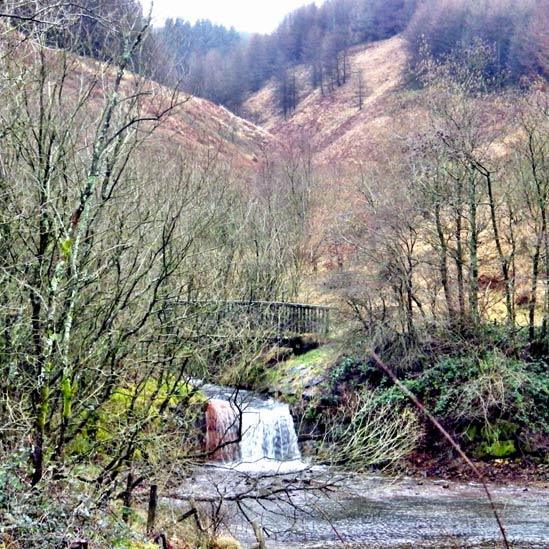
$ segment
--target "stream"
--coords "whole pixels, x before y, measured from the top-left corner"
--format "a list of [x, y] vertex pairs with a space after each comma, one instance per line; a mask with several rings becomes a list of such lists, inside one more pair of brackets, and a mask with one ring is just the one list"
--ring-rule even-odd
[[[352, 474], [310, 464], [301, 459], [292, 418], [287, 405], [243, 391], [238, 392], [207, 385], [204, 389], [210, 399], [206, 416], [206, 445], [213, 448], [221, 444], [221, 449], [213, 454], [210, 464], [196, 469], [185, 488], [180, 489], [178, 501], [180, 505], [189, 497], [206, 500], [222, 497], [225, 501], [220, 519], [232, 535], [246, 547], [252, 547], [256, 541], [249, 521], [255, 521], [267, 530], [267, 548], [400, 547], [502, 547], [501, 537], [491, 509], [480, 484], [409, 478], [394, 478], [364, 474]], [[549, 489], [539, 484], [534, 486], [491, 485], [491, 492], [513, 548], [549, 548]], [[238, 441], [224, 446], [225, 441]], [[204, 503], [214, 509], [217, 505]]]

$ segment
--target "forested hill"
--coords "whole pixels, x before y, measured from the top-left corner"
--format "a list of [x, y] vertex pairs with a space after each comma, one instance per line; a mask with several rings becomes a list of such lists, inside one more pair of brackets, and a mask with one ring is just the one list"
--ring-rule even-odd
[[285, 115], [279, 108], [277, 97], [277, 82], [273, 79], [263, 88], [249, 97], [243, 105], [245, 116], [266, 129], [283, 142], [307, 143], [308, 149], [320, 165], [344, 168], [347, 173], [356, 169], [359, 165], [376, 160], [384, 161], [389, 150], [395, 151], [396, 136], [409, 134], [409, 128], [415, 125], [416, 129], [419, 120], [424, 119], [420, 93], [416, 96], [404, 92], [407, 81], [406, 69], [410, 60], [403, 37], [396, 36], [386, 40], [350, 48], [347, 62], [354, 68], [353, 75], [344, 83], [330, 91], [312, 87], [310, 80], [310, 68], [303, 64], [295, 69], [296, 82], [300, 89], [299, 101], [293, 111]]
[[[295, 68], [302, 65], [309, 68], [308, 84], [325, 92], [344, 85], [356, 70], [348, 58], [352, 48], [392, 37], [399, 34], [405, 37], [405, 47], [410, 57], [409, 68], [415, 69], [426, 50], [441, 60], [481, 40], [495, 50], [494, 62], [487, 67], [487, 74], [500, 84], [517, 84], [536, 75], [549, 75], [549, 0], [337, 0], [328, 0], [310, 4], [289, 13], [273, 33], [248, 35], [202, 20], [192, 24], [182, 19], [167, 19], [161, 27], [150, 30], [144, 40], [144, 47], [132, 60], [133, 70], [159, 82], [205, 98], [222, 105], [240, 115], [245, 100], [268, 82], [276, 82], [276, 105], [285, 116], [293, 111], [303, 94], [303, 85], [296, 79]], [[142, 26], [147, 18], [138, 0], [85, 0], [77, 5], [67, 4], [68, 20], [73, 23], [49, 32], [49, 44], [66, 49], [76, 49], [78, 53], [105, 60], [120, 53], [116, 51], [117, 37], [127, 29]], [[88, 37], [73, 44], [75, 34]], [[21, 15], [25, 17], [25, 8], [21, 7]]]
[[157, 31], [155, 37], [158, 42], [166, 45], [180, 72], [184, 85], [193, 91], [238, 111], [245, 97], [251, 92], [257, 91], [270, 78], [275, 77], [282, 85], [287, 87], [288, 72], [294, 66], [305, 63], [314, 67], [314, 82], [317, 86], [323, 79], [330, 78], [337, 72], [347, 49], [356, 44], [378, 40], [392, 36], [405, 29], [413, 14], [418, 0], [331, 0], [318, 5], [312, 3], [289, 14], [271, 35], [254, 35], [235, 40], [231, 31], [219, 29], [199, 21], [193, 26], [179, 20], [167, 20], [163, 28]]
[[186, 22], [169, 20], [154, 35], [154, 40], [173, 61], [169, 65], [177, 67], [175, 75], [158, 75], [161, 79], [177, 76], [185, 88], [239, 112], [245, 99], [273, 78], [276, 83], [276, 98], [279, 110], [285, 115], [295, 109], [304, 88], [296, 81], [295, 67], [302, 65], [309, 67], [309, 83], [312, 87], [331, 90], [346, 83], [355, 70], [348, 56], [353, 47], [389, 38], [402, 32], [406, 40], [405, 46], [410, 56], [410, 68], [414, 69], [427, 49], [439, 60], [480, 40], [495, 49], [494, 63], [487, 67], [488, 76], [497, 77], [498, 84], [519, 83], [522, 78], [549, 74], [548, 58], [549, 50], [548, 24], [549, 4], [546, 0], [482, 0], [327, 0], [302, 7], [289, 14], [271, 35], [236, 36], [234, 31], [199, 22], [192, 26]]

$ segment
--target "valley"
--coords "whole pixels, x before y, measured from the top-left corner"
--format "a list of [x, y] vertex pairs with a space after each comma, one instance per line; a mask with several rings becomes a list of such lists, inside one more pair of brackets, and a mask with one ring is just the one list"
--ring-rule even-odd
[[548, 544], [549, 354], [549, 104], [545, 0], [517, 3], [493, 0], [329, 0], [296, 7], [270, 34], [245, 34], [206, 19], [156, 21], [138, 0], [86, 0], [82, 2], [6, 0], [0, 11], [0, 549], [103, 549], [222, 549], [302, 547], [543, 547]]

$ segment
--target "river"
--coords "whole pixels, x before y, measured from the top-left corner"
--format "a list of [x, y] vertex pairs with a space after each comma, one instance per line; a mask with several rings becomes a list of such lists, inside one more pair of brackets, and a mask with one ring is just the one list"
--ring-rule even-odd
[[[336, 469], [310, 465], [301, 460], [291, 417], [285, 404], [240, 391], [232, 415], [225, 403], [231, 400], [229, 390], [209, 386], [209, 395], [213, 401], [209, 429], [230, 436], [235, 434], [233, 420], [240, 414], [243, 433], [237, 448], [228, 453], [224, 451], [213, 464], [198, 468], [176, 497], [181, 506], [190, 498], [204, 501], [205, 509], [217, 509], [217, 501], [224, 500], [219, 516], [226, 529], [247, 548], [256, 543], [249, 520], [255, 521], [267, 530], [267, 548], [307, 549], [337, 547], [394, 548], [415, 547], [502, 547], [501, 536], [491, 508], [480, 484], [427, 479], [399, 478], [342, 472]], [[490, 490], [506, 529], [511, 546], [517, 548], [549, 548], [549, 490], [539, 483], [535, 486], [491, 485]]]

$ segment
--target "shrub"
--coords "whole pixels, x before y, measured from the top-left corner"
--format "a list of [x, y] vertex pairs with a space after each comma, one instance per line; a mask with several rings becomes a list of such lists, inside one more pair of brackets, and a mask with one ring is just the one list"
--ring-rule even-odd
[[[411, 368], [399, 369], [400, 360], [395, 348], [390, 346], [381, 353], [390, 365], [397, 365], [394, 369], [405, 386], [422, 401], [431, 412], [477, 457], [499, 458], [522, 453], [541, 454], [546, 446], [549, 429], [549, 376], [546, 362], [542, 359], [536, 361], [527, 355], [523, 343], [516, 336], [512, 338], [504, 327], [491, 324], [477, 326], [466, 334], [432, 333], [417, 345], [418, 364]], [[384, 375], [368, 357], [358, 355], [341, 357], [330, 372], [331, 391], [338, 399], [328, 405], [344, 407], [349, 394], [371, 392], [370, 409], [381, 413], [385, 409], [401, 410], [413, 407], [407, 396]], [[349, 410], [346, 415], [341, 413], [339, 419], [345, 417], [343, 429], [361, 428], [354, 422], [354, 428]]]
[[[472, 443], [478, 456], [504, 457], [531, 446], [528, 441], [532, 433], [549, 432], [549, 378], [544, 364], [535, 362], [530, 363], [507, 357], [497, 349], [474, 355], [444, 357], [414, 379], [404, 381], [409, 389], [422, 399], [430, 410], [466, 442]], [[405, 397], [394, 387], [382, 395], [382, 402], [399, 402]]]
[[9, 547], [30, 547], [38, 549], [46, 549], [54, 547], [68, 547], [74, 540], [87, 539], [92, 547], [114, 547], [117, 540], [128, 536], [130, 533], [126, 525], [117, 520], [105, 507], [97, 504], [97, 498], [91, 494], [89, 485], [74, 478], [54, 479], [53, 472], [48, 470], [41, 481], [40, 491], [29, 487], [27, 451], [22, 447], [0, 463], [0, 540], [13, 540]]
[[354, 470], [365, 470], [373, 466], [388, 466], [399, 461], [413, 451], [422, 436], [422, 431], [416, 411], [406, 406], [393, 406], [389, 404], [380, 404], [378, 392], [364, 390], [349, 398], [329, 419], [325, 417], [326, 436], [319, 452], [320, 456], [324, 458], [336, 456], [335, 461]]

